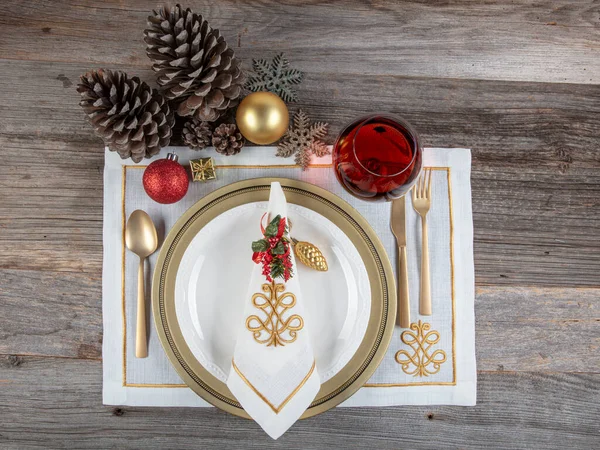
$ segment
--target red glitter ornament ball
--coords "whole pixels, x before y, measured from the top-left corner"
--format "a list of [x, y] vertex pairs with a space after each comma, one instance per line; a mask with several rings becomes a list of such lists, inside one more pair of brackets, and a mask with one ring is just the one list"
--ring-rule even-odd
[[177, 162], [177, 155], [169, 153], [166, 158], [152, 162], [145, 170], [143, 176], [143, 185], [148, 196], [158, 203], [167, 204], [175, 203], [183, 198], [187, 192], [189, 184], [189, 177], [184, 167]]

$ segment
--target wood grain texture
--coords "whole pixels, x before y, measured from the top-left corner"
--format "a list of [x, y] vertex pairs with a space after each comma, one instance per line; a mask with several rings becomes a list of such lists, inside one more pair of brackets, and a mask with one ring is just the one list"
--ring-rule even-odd
[[3, 449], [44, 448], [169, 448], [320, 449], [327, 448], [378, 449], [455, 447], [476, 449], [486, 446], [494, 448], [594, 448], [599, 440], [597, 417], [600, 412], [600, 374], [547, 374], [498, 372], [480, 373], [478, 406], [469, 408], [458, 407], [337, 408], [316, 417], [298, 422], [280, 440], [272, 441], [254, 422], [228, 415], [213, 408], [150, 408], [106, 407], [101, 405], [101, 362], [95, 361], [6, 356], [0, 356], [0, 390], [3, 400], [0, 404], [0, 445]]
[[472, 184], [475, 239], [477, 360], [480, 369], [477, 407], [417, 407], [338, 409], [299, 423], [277, 441], [272, 441], [253, 423], [210, 409], [156, 408], [113, 408], [101, 406], [101, 306], [103, 146], [84, 119], [75, 89], [79, 74], [98, 67], [120, 68], [155, 85], [142, 40], [146, 17], [160, 3], [138, 0], [1, 2], [0, 21], [0, 229], [0, 448], [351, 448], [596, 448], [600, 440], [597, 422], [600, 398], [600, 6], [594, 0], [482, 1], [461, 0], [428, 2], [342, 1], [193, 1], [191, 6], [219, 28], [248, 69], [253, 58], [268, 58], [284, 50], [294, 66], [306, 72], [298, 104], [314, 118], [331, 123], [329, 143], [346, 122], [366, 112], [389, 111], [403, 116], [417, 127], [426, 146], [473, 148]]
[[3, 288], [2, 293], [2, 313], [0, 317], [0, 353], [10, 353], [100, 359], [102, 351], [102, 312], [101, 277], [82, 273], [55, 273], [43, 271], [13, 270], [1, 270], [0, 275], [0, 284]]
[[477, 288], [475, 300], [476, 322], [477, 360], [478, 369], [486, 371], [521, 371], [600, 372], [600, 289], [557, 289], [522, 287], [486, 287]]
[[[334, 2], [266, 1], [262, 2], [228, 1], [213, 2], [205, 0], [193, 2], [193, 9], [206, 17], [218, 28], [233, 46], [244, 50], [246, 56], [259, 57], [285, 49], [300, 69], [310, 73], [395, 74], [410, 76], [588, 83], [597, 83], [600, 79], [600, 62], [597, 57], [600, 35], [598, 24], [600, 9], [592, 0], [575, 2], [544, 0], [533, 3], [525, 0], [513, 2], [474, 2], [470, 0], [425, 2], [348, 1]], [[0, 37], [0, 47], [5, 49], [5, 58], [18, 59], [147, 67], [142, 36], [148, 14], [158, 4], [154, 1], [105, 1], [100, 5], [90, 0], [78, 2], [7, 2], [0, 23], [5, 32]]]

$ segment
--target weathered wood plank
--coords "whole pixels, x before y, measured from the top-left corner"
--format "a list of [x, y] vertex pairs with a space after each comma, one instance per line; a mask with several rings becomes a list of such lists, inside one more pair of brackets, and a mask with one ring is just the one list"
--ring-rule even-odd
[[[325, 74], [310, 74], [300, 88], [303, 107], [318, 119], [331, 122], [330, 142], [346, 121], [375, 108], [399, 113], [414, 123], [428, 146], [465, 146], [473, 149], [473, 205], [474, 211], [476, 278], [478, 284], [590, 286], [600, 286], [600, 220], [600, 160], [598, 156], [600, 137], [600, 86], [360, 76]], [[78, 64], [15, 62], [0, 61], [0, 105], [11, 105], [11, 109], [0, 110], [0, 144], [3, 150], [3, 164], [0, 168], [0, 228], [5, 231], [0, 237], [3, 254], [0, 267], [53, 270], [100, 270], [103, 146], [93, 135], [77, 105], [78, 97], [73, 86], [63, 87], [65, 79], [74, 81], [86, 68]], [[142, 77], [151, 82], [153, 74], [146, 68]]]
[[[502, 1], [473, 2], [466, 0], [439, 3], [359, 1], [331, 2], [312, 1], [266, 2], [243, 2], [227, 0], [218, 2], [196, 1], [191, 6], [210, 20], [245, 60], [285, 50], [298, 67], [308, 72], [323, 73], [324, 69], [332, 73], [384, 75], [393, 74], [413, 76], [590, 83], [600, 81], [600, 63], [597, 54], [600, 43], [599, 10], [593, 1], [570, 2], [545, 0], [533, 3], [525, 1], [514, 2]], [[124, 3], [113, 0], [99, 5], [95, 2], [8, 2], [0, 22], [4, 31], [0, 38], [4, 58], [96, 64], [148, 66], [142, 36], [148, 13], [158, 5], [153, 1], [131, 1]]]
[[[600, 289], [553, 289], [498, 287], [480, 287], [476, 292], [476, 328], [478, 369], [488, 371], [546, 371], [585, 372], [600, 366]], [[0, 317], [0, 353], [45, 355], [75, 358], [99, 358], [101, 354], [102, 326], [100, 273], [93, 275], [85, 273], [58, 273], [22, 270], [0, 270], [0, 282], [3, 313]]]
[[339, 408], [296, 424], [277, 441], [271, 440], [254, 422], [231, 416], [214, 409], [103, 407], [101, 403], [101, 363], [97, 361], [0, 356], [0, 390], [2, 397], [0, 404], [0, 447], [5, 448], [171, 448], [259, 448], [318, 449], [327, 448], [378, 449], [455, 447], [466, 448], [595, 448], [600, 440], [597, 417], [600, 412], [600, 374], [583, 374], [483, 373], [479, 375], [479, 397], [477, 406], [471, 408], [438, 406], [424, 407], [362, 408]]
[[100, 359], [102, 351], [102, 312], [101, 275], [92, 275], [80, 273], [59, 273], [19, 270], [0, 270], [0, 294], [1, 302], [0, 327], [0, 353], [11, 353]]
[[553, 289], [535, 288], [481, 287], [476, 290], [475, 310], [476, 314], [477, 369], [487, 371], [528, 371], [597, 372], [600, 365], [600, 289]]
[[[426, 145], [468, 146], [484, 150], [475, 154], [482, 169], [492, 166], [514, 169], [540, 164], [544, 167], [553, 167], [560, 173], [576, 168], [585, 168], [586, 163], [597, 163], [597, 115], [600, 111], [600, 85], [559, 85], [550, 83], [524, 83], [489, 81], [433, 79], [414, 77], [334, 74], [324, 72], [307, 75], [299, 87], [300, 103], [290, 105], [291, 111], [301, 106], [317, 119], [331, 123], [330, 143], [344, 124], [362, 114], [375, 111], [389, 111], [403, 115], [416, 125]], [[98, 148], [88, 148], [100, 140], [93, 138], [78, 105], [79, 97], [75, 89], [80, 74], [99, 65], [8, 61], [0, 59], [0, 113], [3, 119], [0, 123], [0, 134], [10, 143], [19, 144], [29, 140], [33, 148], [48, 140], [64, 152], [64, 163], [75, 163], [73, 156], [89, 157], [88, 152], [97, 153]], [[125, 66], [125, 70], [155, 86], [154, 75], [150, 69]]]

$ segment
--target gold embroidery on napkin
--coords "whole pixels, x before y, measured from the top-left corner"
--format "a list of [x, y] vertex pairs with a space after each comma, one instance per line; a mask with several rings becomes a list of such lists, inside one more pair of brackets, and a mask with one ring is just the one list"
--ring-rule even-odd
[[253, 386], [251, 382], [247, 379], [236, 365], [233, 359], [232, 362], [232, 366], [235, 371], [251, 390], [272, 409], [277, 415], [285, 406], [299, 391], [305, 384], [313, 373], [316, 366], [316, 362], [313, 363], [307, 374], [297, 387], [290, 393], [282, 403], [278, 406], [273, 405], [264, 395]]
[[[414, 354], [410, 355], [406, 350], [399, 350], [395, 355], [396, 362], [401, 365], [405, 374], [421, 377], [425, 377], [435, 374], [439, 372], [442, 364], [446, 361], [446, 353], [442, 350], [438, 349], [430, 353], [431, 348], [440, 341], [440, 333], [434, 330], [430, 331], [431, 325], [428, 323], [424, 323], [419, 320], [418, 323], [411, 323], [410, 329], [417, 333], [407, 330], [401, 334], [401, 341], [412, 348]], [[432, 366], [431, 370], [428, 366]]]
[[284, 292], [285, 288], [285, 284], [272, 282], [270, 284], [266, 283], [262, 285], [262, 291], [268, 294], [256, 293], [252, 296], [252, 301], [253, 305], [264, 313], [263, 319], [257, 315], [252, 315], [247, 318], [246, 323], [247, 329], [252, 332], [256, 342], [270, 346], [281, 346], [295, 341], [297, 337], [297, 332], [303, 328], [304, 322], [301, 316], [297, 314], [289, 315], [286, 319], [284, 316], [286, 311], [294, 307], [296, 303], [296, 296], [289, 292]]

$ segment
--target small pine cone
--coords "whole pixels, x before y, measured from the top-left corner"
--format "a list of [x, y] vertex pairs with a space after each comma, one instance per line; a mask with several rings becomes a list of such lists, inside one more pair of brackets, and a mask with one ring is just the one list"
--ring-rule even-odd
[[244, 139], [239, 130], [236, 124], [220, 124], [215, 130], [212, 137], [212, 144], [217, 152], [228, 156], [236, 154], [240, 152], [244, 144]]
[[328, 267], [327, 262], [321, 251], [314, 245], [308, 242], [302, 241], [294, 241], [294, 252], [300, 261], [307, 266], [318, 271], [327, 271]]
[[192, 116], [203, 121], [216, 121], [230, 108], [237, 105], [245, 80], [245, 76], [241, 69], [241, 64], [217, 29], [212, 29], [203, 16], [178, 6], [164, 6], [148, 17], [148, 27], [144, 32], [144, 40], [147, 45], [146, 52], [152, 63], [157, 76], [157, 82], [163, 89], [163, 94], [177, 106], [177, 113], [182, 116]]
[[195, 119], [191, 119], [184, 123], [182, 132], [184, 144], [194, 150], [201, 150], [211, 145], [213, 131], [210, 123]]
[[81, 96], [80, 103], [97, 135], [102, 138], [111, 151], [117, 151], [123, 160], [130, 157], [135, 163], [140, 162], [144, 157], [148, 158], [158, 153], [161, 148], [169, 144], [174, 124], [174, 114], [166, 100], [159, 92], [151, 88], [137, 77], [129, 78], [124, 72], [100, 69], [95, 71], [91, 71], [81, 76], [77, 89]]

